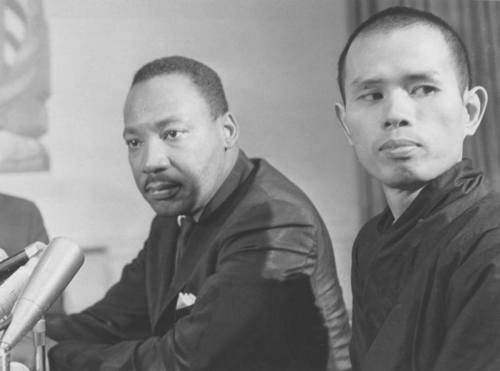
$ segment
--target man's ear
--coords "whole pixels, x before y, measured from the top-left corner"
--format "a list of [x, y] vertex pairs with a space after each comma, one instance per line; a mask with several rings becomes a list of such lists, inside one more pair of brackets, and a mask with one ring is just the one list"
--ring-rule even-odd
[[345, 107], [344, 105], [340, 103], [336, 103], [335, 106], [336, 115], [342, 128], [345, 135], [350, 145], [353, 145], [353, 143], [350, 131], [345, 122]]
[[221, 123], [223, 132], [225, 148], [226, 150], [233, 147], [237, 142], [239, 135], [239, 128], [237, 123], [233, 117], [231, 113], [227, 112], [220, 118], [222, 121]]
[[467, 118], [465, 126], [465, 136], [470, 136], [474, 135], [480, 124], [485, 111], [488, 99], [488, 95], [486, 89], [481, 86], [476, 86], [465, 92], [464, 97], [464, 101], [465, 107], [467, 114]]

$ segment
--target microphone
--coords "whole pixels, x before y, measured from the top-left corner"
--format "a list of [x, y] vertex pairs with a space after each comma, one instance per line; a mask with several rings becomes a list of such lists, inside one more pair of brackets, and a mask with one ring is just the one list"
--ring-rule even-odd
[[8, 351], [13, 348], [36, 323], [69, 283], [83, 263], [84, 259], [83, 253], [75, 242], [63, 237], [59, 237], [52, 240], [42, 255], [12, 312], [12, 317], [10, 325], [6, 330], [0, 342], [0, 350]]
[[7, 327], [11, 318], [10, 313], [22, 291], [26, 285], [32, 273], [38, 262], [39, 258], [37, 255], [31, 259], [24, 265], [20, 267], [0, 285], [0, 329]]
[[[2, 330], [9, 325], [11, 317], [10, 314], [13, 307], [26, 284], [38, 261], [38, 255], [36, 255], [31, 259], [29, 259], [27, 263], [17, 269], [5, 280], [0, 284], [0, 330]], [[0, 249], [0, 261], [3, 261], [9, 257], [3, 249]], [[36, 243], [42, 245], [39, 249], [46, 248], [45, 244], [38, 242]]]
[[29, 245], [20, 252], [7, 259], [2, 259], [0, 262], [0, 279], [4, 279], [11, 275], [14, 271], [26, 263], [29, 259], [37, 254], [45, 248], [45, 244], [37, 241]]

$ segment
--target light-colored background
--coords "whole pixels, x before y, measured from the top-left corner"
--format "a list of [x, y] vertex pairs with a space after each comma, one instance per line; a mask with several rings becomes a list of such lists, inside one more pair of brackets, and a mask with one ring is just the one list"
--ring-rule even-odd
[[316, 204], [330, 231], [334, 245], [338, 271], [347, 304], [351, 307], [350, 277], [350, 253], [352, 241], [361, 223], [357, 210], [358, 196], [355, 159], [335, 118], [334, 103], [338, 98], [335, 78], [337, 57], [347, 37], [347, 9], [344, 0], [253, 0], [49, 0], [44, 3], [50, 36], [52, 92], [49, 102], [49, 132], [44, 140], [50, 152], [52, 165], [50, 172], [0, 175], [0, 191], [33, 199], [41, 210], [50, 236], [66, 235], [84, 246], [107, 246], [109, 260], [103, 260], [99, 254], [91, 254], [69, 296], [69, 310], [76, 310], [94, 300], [119, 276], [121, 267], [137, 253], [146, 237], [153, 214], [136, 189], [127, 163], [126, 150], [121, 137], [122, 123], [122, 106], [132, 75], [139, 66], [154, 58], [174, 54], [190, 56], [205, 62], [219, 72], [226, 89], [230, 107], [242, 127], [241, 143], [248, 155], [267, 159], [300, 186]]

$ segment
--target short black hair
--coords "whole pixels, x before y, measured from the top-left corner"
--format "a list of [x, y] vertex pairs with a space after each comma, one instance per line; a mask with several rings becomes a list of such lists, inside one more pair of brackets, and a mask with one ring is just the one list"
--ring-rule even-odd
[[131, 87], [137, 84], [161, 75], [176, 74], [184, 75], [192, 81], [208, 104], [212, 118], [215, 119], [228, 112], [228, 105], [221, 80], [216, 72], [206, 65], [193, 59], [182, 56], [168, 56], [151, 61], [140, 68], [135, 74], [132, 81]]
[[423, 11], [407, 7], [397, 6], [388, 8], [380, 12], [376, 13], [359, 25], [350, 36], [339, 58], [338, 63], [337, 80], [342, 98], [345, 103], [345, 66], [347, 54], [353, 41], [360, 35], [367, 34], [371, 32], [396, 30], [417, 24], [426, 25], [440, 31], [449, 47], [451, 53], [453, 57], [456, 71], [459, 83], [459, 88], [463, 91], [471, 85], [472, 76], [469, 57], [464, 43], [459, 35], [449, 24], [439, 17], [429, 12]]

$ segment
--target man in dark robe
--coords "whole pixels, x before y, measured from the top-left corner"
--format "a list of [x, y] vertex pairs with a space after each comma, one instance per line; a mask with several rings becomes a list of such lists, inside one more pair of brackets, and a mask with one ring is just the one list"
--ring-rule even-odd
[[474, 169], [469, 159], [463, 159], [463, 142], [465, 137], [474, 134], [482, 118], [487, 100], [487, 93], [482, 87], [472, 86], [467, 52], [457, 33], [442, 20], [429, 13], [407, 8], [397, 7], [387, 9], [364, 22], [351, 36], [339, 60], [338, 80], [344, 101], [336, 106], [338, 117], [360, 161], [369, 173], [382, 183], [388, 208], [365, 225], [357, 236], [352, 253], [353, 333], [351, 344], [351, 356], [354, 370], [377, 371], [473, 371], [500, 370], [500, 198], [491, 192], [481, 172]]
[[[237, 147], [238, 126], [229, 112], [221, 82], [215, 71], [200, 62], [184, 57], [167, 57], [147, 63], [135, 75], [125, 104], [123, 137], [128, 148], [130, 166], [139, 190], [157, 214], [144, 247], [133, 261], [124, 268], [121, 278], [99, 302], [78, 314], [47, 318], [47, 334], [59, 343], [48, 352], [52, 370], [93, 371], [131, 370], [286, 371], [346, 370], [351, 368], [347, 351], [350, 331], [336, 271], [332, 247], [326, 227], [313, 205], [300, 189], [264, 160], [250, 159]], [[117, 234], [125, 226], [117, 226]]]

